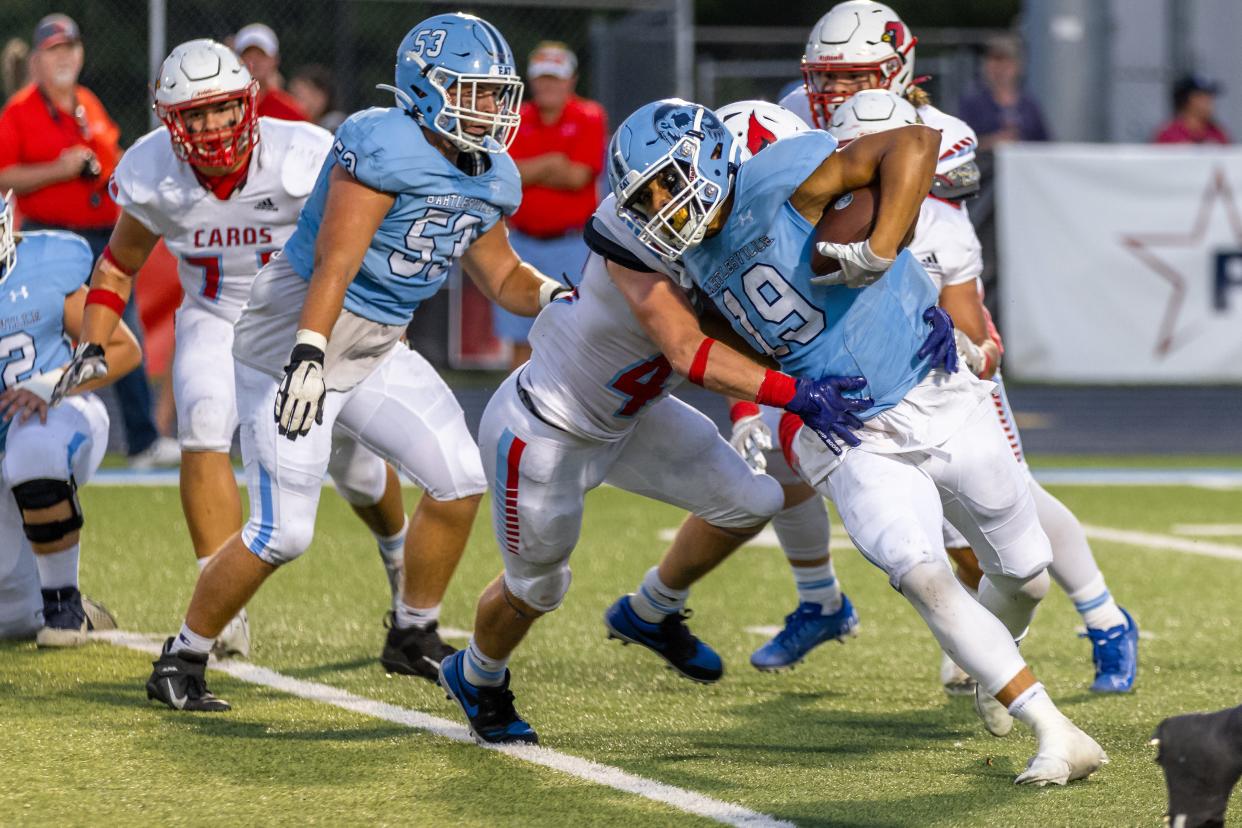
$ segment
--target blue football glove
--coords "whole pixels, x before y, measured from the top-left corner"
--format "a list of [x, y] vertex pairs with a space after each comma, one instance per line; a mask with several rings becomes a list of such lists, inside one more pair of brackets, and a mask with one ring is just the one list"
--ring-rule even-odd
[[923, 320], [931, 325], [931, 331], [916, 355], [920, 359], [930, 356], [933, 367], [942, 367], [948, 374], [958, 371], [958, 357], [954, 333], [954, 327], [951, 316], [938, 306], [931, 306], [923, 314]]
[[839, 455], [843, 452], [841, 442], [851, 446], [858, 446], [861, 442], [853, 433], [852, 429], [862, 429], [863, 423], [855, 414], [871, 407], [874, 402], [871, 398], [852, 398], [844, 396], [844, 392], [861, 390], [866, 384], [866, 380], [861, 376], [852, 377], [830, 376], [817, 381], [796, 379], [795, 395], [785, 409], [801, 417], [805, 425], [817, 434], [834, 454]]

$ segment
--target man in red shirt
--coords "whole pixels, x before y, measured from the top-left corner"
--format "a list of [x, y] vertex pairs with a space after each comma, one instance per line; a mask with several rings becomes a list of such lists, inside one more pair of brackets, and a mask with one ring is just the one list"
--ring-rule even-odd
[[1229, 137], [1215, 119], [1214, 108], [1215, 97], [1220, 90], [1218, 83], [1199, 75], [1193, 74], [1179, 80], [1173, 90], [1174, 117], [1155, 134], [1154, 142], [1159, 144], [1190, 143], [1201, 144], [1205, 143], [1226, 144], [1230, 143]]
[[[121, 155], [119, 130], [93, 92], [77, 83], [85, 59], [78, 25], [65, 14], [50, 14], [38, 22], [32, 40], [31, 83], [14, 94], [0, 113], [0, 194], [12, 189], [24, 220], [23, 229], [60, 229], [77, 233], [88, 242], [97, 258], [105, 247], [120, 210], [108, 194], [107, 183]], [[152, 398], [144, 369], [132, 372], [115, 384], [132, 466], [176, 465], [180, 456], [176, 441], [160, 437], [152, 416]], [[141, 330], [134, 301], [128, 304], [123, 319], [141, 342]]]
[[[577, 60], [564, 43], [545, 41], [530, 54], [527, 75], [530, 97], [521, 107], [521, 125], [509, 153], [518, 165], [523, 187], [522, 206], [509, 221], [510, 242], [520, 257], [557, 279], [563, 273], [576, 276], [588, 255], [581, 231], [598, 204], [597, 179], [602, 170], [607, 136], [606, 114], [600, 104], [575, 95]], [[513, 342], [513, 366], [520, 365], [530, 357], [527, 339], [533, 319], [517, 317], [494, 306], [494, 326], [497, 337]]]
[[283, 80], [279, 72], [280, 57], [278, 40], [273, 30], [265, 24], [254, 23], [241, 28], [235, 37], [232, 46], [251, 74], [259, 82], [258, 115], [287, 120], [308, 120], [295, 98], [283, 90]]

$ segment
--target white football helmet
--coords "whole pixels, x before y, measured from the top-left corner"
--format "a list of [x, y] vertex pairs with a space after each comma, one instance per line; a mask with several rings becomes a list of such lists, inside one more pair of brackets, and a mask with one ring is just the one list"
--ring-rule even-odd
[[0, 198], [0, 285], [8, 278], [15, 264], [16, 256], [14, 197], [11, 189]]
[[[153, 91], [156, 114], [171, 132], [173, 149], [181, 159], [199, 167], [230, 167], [258, 142], [257, 83], [235, 53], [224, 45], [209, 39], [198, 39], [183, 43], [174, 48], [162, 65]], [[192, 132], [185, 123], [185, 113], [197, 108], [235, 100], [242, 102], [239, 119], [224, 128]]]
[[716, 110], [716, 115], [732, 135], [736, 146], [740, 148], [740, 160], [745, 161], [767, 146], [791, 135], [808, 130], [808, 125], [793, 112], [777, 104], [758, 100], [745, 100], [726, 105]]
[[838, 141], [839, 145], [843, 146], [862, 136], [921, 122], [913, 105], [892, 91], [883, 89], [870, 89], [858, 92], [834, 110], [828, 130]]
[[818, 21], [811, 31], [802, 60], [802, 70], [813, 122], [816, 127], [825, 128], [834, 109], [858, 89], [834, 90], [832, 83], [834, 74], [864, 73], [870, 76], [864, 88], [884, 88], [901, 95], [913, 84], [916, 39], [891, 7], [871, 0], [850, 0], [835, 6]]

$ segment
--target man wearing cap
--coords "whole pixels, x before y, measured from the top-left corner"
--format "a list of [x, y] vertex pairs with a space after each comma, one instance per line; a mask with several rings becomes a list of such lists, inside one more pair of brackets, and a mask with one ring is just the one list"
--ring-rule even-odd
[[[521, 107], [521, 126], [509, 153], [519, 168], [523, 190], [521, 207], [509, 221], [510, 242], [521, 258], [548, 274], [578, 274], [588, 254], [581, 231], [598, 203], [596, 180], [602, 169], [607, 131], [605, 110], [597, 103], [575, 95], [577, 59], [564, 43], [548, 41], [539, 44], [529, 57], [527, 73], [530, 97]], [[527, 337], [534, 319], [514, 316], [497, 306], [493, 308], [495, 335], [513, 343], [512, 365], [519, 366], [531, 356]]]
[[278, 38], [271, 28], [261, 23], [253, 23], [244, 27], [236, 34], [232, 46], [251, 74], [259, 82], [258, 115], [286, 120], [307, 120], [306, 115], [294, 97], [282, 89], [283, 80], [279, 72], [280, 57]]
[[[14, 94], [0, 113], [0, 194], [12, 189], [26, 230], [49, 229], [69, 230], [85, 238], [96, 257], [103, 251], [120, 210], [108, 194], [108, 181], [120, 157], [119, 130], [95, 95], [77, 82], [85, 57], [78, 24], [64, 14], [50, 14], [39, 21], [32, 36], [31, 83]], [[135, 370], [115, 385], [132, 466], [174, 465], [180, 459], [176, 441], [160, 437], [151, 414], [152, 397], [144, 370]], [[132, 331], [141, 338], [135, 302], [129, 302], [123, 318]]]
[[1178, 80], [1173, 89], [1172, 98], [1174, 117], [1156, 132], [1153, 141], [1159, 144], [1188, 143], [1202, 144], [1206, 143], [1227, 144], [1231, 142], [1229, 136], [1216, 120], [1214, 110], [1215, 97], [1220, 91], [1220, 86], [1215, 81], [1198, 74], [1191, 74]]

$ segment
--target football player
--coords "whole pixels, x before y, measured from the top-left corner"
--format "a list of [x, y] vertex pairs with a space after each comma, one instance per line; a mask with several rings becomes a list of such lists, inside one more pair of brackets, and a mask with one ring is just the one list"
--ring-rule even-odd
[[[862, 137], [837, 153], [835, 138], [813, 130], [777, 142], [736, 170], [723, 162], [733, 138], [710, 110], [683, 101], [671, 100], [648, 103], [625, 120], [610, 143], [608, 171], [621, 221], [643, 245], [671, 263], [710, 299], [751, 347], [774, 358], [792, 377], [863, 376], [874, 406], [861, 413], [858, 448], [827, 443], [812, 428], [782, 428], [782, 445], [805, 481], [833, 499], [856, 546], [914, 606], [950, 655], [978, 680], [985, 694], [1033, 729], [1040, 747], [1016, 782], [1057, 785], [1092, 774], [1106, 758], [1098, 745], [1060, 712], [1024, 662], [1016, 647], [1048, 585], [1049, 542], [1038, 524], [1029, 487], [1016, 464], [1000, 462], [1010, 450], [1000, 425], [990, 412], [992, 384], [923, 357], [925, 321], [942, 315], [934, 286], [910, 253], [899, 251], [932, 181], [940, 139], [935, 131], [919, 124]], [[831, 199], [876, 181], [881, 189], [881, 204], [870, 239], [850, 244], [819, 243], [818, 252], [839, 262], [839, 270], [819, 276], [809, 268], [810, 233]], [[985, 573], [977, 602], [961, 587], [944, 558], [940, 527], [946, 512], [972, 542]], [[764, 395], [778, 402], [791, 390], [784, 382]], [[711, 342], [706, 342], [702, 359], [710, 368]]]
[[[229, 455], [238, 420], [232, 360], [233, 326], [248, 296], [257, 271], [292, 233], [300, 209], [331, 146], [331, 134], [311, 124], [257, 117], [257, 85], [233, 51], [215, 41], [199, 38], [176, 46], [163, 63], [154, 87], [155, 109], [164, 125], [138, 140], [122, 158], [110, 183], [110, 192], [123, 211], [92, 277], [92, 292], [83, 332], [82, 349], [107, 341], [133, 288], [133, 278], [161, 237], [177, 259], [184, 298], [176, 316], [173, 386], [181, 451], [180, 490], [183, 509], [200, 570], [242, 523], [240, 497]], [[330, 471], [339, 490], [376, 536], [396, 602], [406, 525], [398, 478], [380, 459], [339, 434]], [[250, 629], [244, 608], [215, 642], [216, 655], [249, 655]]]
[[90, 606], [79, 591], [80, 530], [85, 520], [76, 492], [96, 471], [107, 447], [108, 419], [103, 403], [89, 391], [119, 378], [140, 364], [141, 353], [135, 337], [122, 322], [105, 343], [111, 355], [111, 372], [85, 385], [56, 405], [49, 405], [55, 386], [71, 356], [70, 339], [79, 336], [93, 258], [85, 240], [68, 232], [48, 231], [15, 234], [12, 193], [0, 197], [0, 493], [0, 639], [34, 636], [39, 647], [73, 647], [85, 643]]
[[323, 474], [330, 463], [334, 426], [394, 463], [426, 491], [411, 522], [404, 588], [381, 660], [388, 669], [434, 679], [447, 648], [435, 632], [440, 599], [464, 546], [487, 479], [459, 405], [435, 369], [398, 341], [418, 304], [438, 290], [458, 259], [485, 294], [514, 313], [531, 316], [566, 288], [521, 261], [509, 245], [501, 216], [515, 211], [521, 196], [517, 168], [506, 153], [519, 121], [521, 91], [510, 48], [494, 26], [471, 15], [442, 13], [413, 27], [399, 45], [393, 88], [398, 106], [357, 112], [339, 127], [333, 147], [287, 243], [260, 272], [234, 330], [235, 377], [251, 509], [249, 519], [203, 570], [179, 635], [169, 638], [146, 687], [149, 696], [177, 709], [215, 711], [229, 707], [205, 688], [205, 656], [222, 629], [275, 569], [301, 555], [311, 542]]

